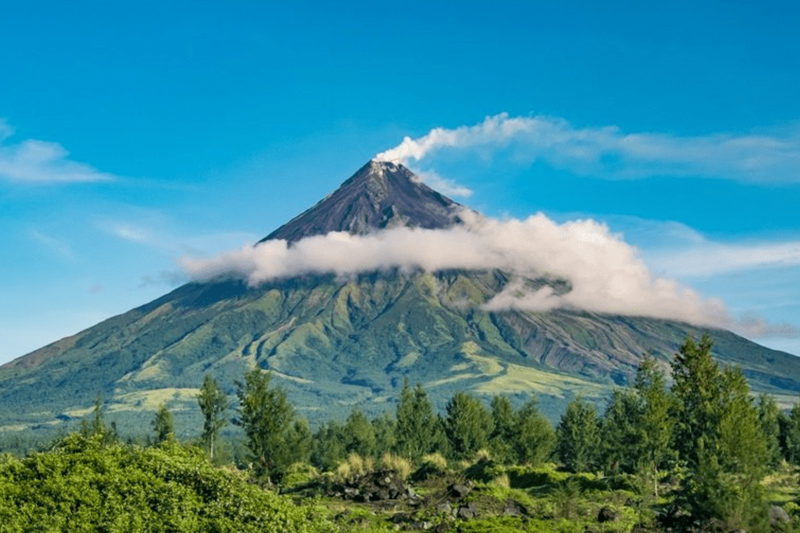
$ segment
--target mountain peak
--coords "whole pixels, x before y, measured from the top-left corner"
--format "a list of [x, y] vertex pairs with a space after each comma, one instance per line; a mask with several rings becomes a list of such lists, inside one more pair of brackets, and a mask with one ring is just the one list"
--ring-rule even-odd
[[417, 175], [401, 164], [372, 159], [342, 184], [338, 189], [311, 208], [276, 230], [262, 240], [283, 239], [293, 242], [312, 235], [320, 235], [335, 231], [344, 231], [354, 234], [365, 234], [385, 228], [401, 226], [428, 228], [448, 228], [460, 222], [458, 215], [461, 208], [459, 204], [425, 185]]

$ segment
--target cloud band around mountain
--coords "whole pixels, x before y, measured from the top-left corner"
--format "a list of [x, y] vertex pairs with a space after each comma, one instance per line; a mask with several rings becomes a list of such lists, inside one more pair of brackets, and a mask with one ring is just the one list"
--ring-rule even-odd
[[723, 178], [745, 182], [800, 183], [800, 131], [794, 129], [783, 135], [730, 134], [724, 133], [701, 136], [678, 136], [654, 132], [626, 133], [616, 126], [577, 128], [564, 119], [545, 116], [515, 117], [502, 113], [487, 118], [479, 124], [454, 128], [436, 128], [416, 139], [406, 137], [399, 145], [376, 156], [379, 160], [409, 163], [422, 160], [439, 151], [448, 150], [479, 150], [489, 152], [512, 149], [516, 160], [543, 161], [557, 168], [566, 169], [578, 175], [617, 179], [635, 179], [655, 176]]
[[338, 232], [305, 238], [290, 245], [284, 240], [272, 240], [207, 259], [186, 258], [181, 261], [184, 268], [195, 280], [207, 280], [220, 275], [233, 275], [245, 278], [250, 285], [303, 275], [335, 274], [345, 276], [374, 271], [397, 269], [404, 271], [480, 270], [501, 269], [522, 279], [546, 276], [570, 281], [572, 289], [565, 294], [557, 294], [547, 287], [534, 292], [526, 290], [522, 282], [512, 283], [483, 305], [484, 309], [498, 311], [512, 309], [543, 311], [559, 308], [579, 309], [593, 312], [684, 321], [695, 325], [733, 329], [746, 334], [796, 334], [791, 326], [771, 327], [759, 320], [736, 321], [720, 301], [706, 298], [673, 280], [654, 277], [635, 249], [600, 223], [587, 219], [558, 224], [541, 213], [525, 219], [495, 220], [464, 211], [464, 226], [434, 230], [399, 227], [361, 236]]

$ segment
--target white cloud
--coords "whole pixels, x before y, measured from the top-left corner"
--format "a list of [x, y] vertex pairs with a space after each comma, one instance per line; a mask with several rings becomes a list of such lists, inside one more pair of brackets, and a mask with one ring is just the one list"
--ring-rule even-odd
[[783, 268], [800, 266], [800, 241], [741, 243], [729, 244], [706, 241], [683, 249], [667, 249], [649, 255], [650, 262], [671, 275], [681, 277], [706, 277], [731, 272], [770, 268]]
[[447, 196], [456, 197], [468, 198], [473, 194], [472, 190], [450, 179], [442, 177], [437, 173], [433, 171], [416, 171], [415, 175], [423, 182], [433, 189]]
[[690, 137], [648, 132], [638, 133], [624, 133], [616, 126], [577, 128], [564, 119], [544, 116], [513, 117], [503, 112], [473, 126], [463, 126], [452, 129], [436, 128], [416, 139], [406, 137], [399, 145], [376, 156], [380, 160], [407, 162], [419, 161], [440, 150], [449, 149], [491, 152], [512, 148], [517, 160], [539, 161], [583, 175], [621, 179], [643, 178], [653, 176], [694, 176], [729, 179], [749, 182], [800, 183], [800, 131], [795, 130], [783, 135], [716, 134]]
[[4, 120], [0, 119], [0, 180], [23, 183], [58, 183], [110, 181], [116, 179], [112, 175], [100, 172], [88, 164], [77, 162], [69, 159], [69, 153], [61, 144], [33, 139], [24, 140], [15, 144], [10, 144], [6, 142], [15, 132]]
[[64, 259], [70, 260], [74, 260], [75, 256], [73, 251], [69, 244], [63, 240], [41, 232], [41, 231], [34, 229], [29, 230], [29, 235], [34, 241], [50, 250], [52, 252]]
[[499, 221], [464, 212], [465, 226], [442, 230], [395, 228], [364, 236], [358, 236], [337, 232], [302, 239], [290, 246], [283, 240], [268, 241], [254, 247], [249, 246], [208, 259], [186, 258], [181, 263], [194, 279], [209, 279], [218, 275], [233, 274], [245, 277], [252, 286], [272, 280], [310, 274], [334, 273], [341, 275], [388, 269], [437, 271], [451, 269], [481, 270], [501, 269], [523, 278], [543, 276], [568, 280], [573, 288], [561, 296], [548, 289], [530, 293], [517, 281], [484, 305], [491, 310], [508, 309], [546, 310], [556, 308], [576, 308], [594, 312], [679, 320], [701, 325], [732, 327], [736, 324], [720, 301], [702, 298], [698, 293], [671, 280], [653, 277], [637, 251], [603, 225], [591, 220], [580, 220], [559, 224], [540, 214], [521, 220]]

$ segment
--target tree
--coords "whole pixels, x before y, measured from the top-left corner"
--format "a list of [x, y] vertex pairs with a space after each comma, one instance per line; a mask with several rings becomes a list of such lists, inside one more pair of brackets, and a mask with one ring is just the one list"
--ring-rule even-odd
[[287, 431], [284, 449], [285, 453], [282, 459], [283, 464], [287, 466], [297, 463], [308, 463], [314, 446], [313, 439], [313, 435], [305, 418], [295, 420]]
[[644, 437], [642, 423], [644, 411], [643, 402], [638, 394], [633, 390], [616, 389], [613, 393], [612, 399], [606, 409], [600, 425], [600, 456], [604, 467], [616, 473], [620, 471], [631, 473], [635, 472], [643, 459], [643, 451], [642, 442]]
[[773, 397], [763, 392], [759, 397], [758, 406], [758, 414], [759, 418], [766, 442], [766, 457], [769, 467], [773, 469], [778, 466], [783, 456], [780, 445], [780, 417], [781, 413]]
[[151, 423], [155, 434], [155, 439], [156, 445], [166, 441], [174, 440], [175, 434], [175, 426], [173, 416], [164, 404], [162, 403], [156, 413]]
[[492, 398], [491, 407], [492, 417], [494, 424], [494, 428], [490, 436], [489, 441], [493, 457], [499, 462], [505, 464], [513, 464], [517, 459], [515, 445], [518, 439], [519, 421], [519, 417], [513, 406], [508, 398], [503, 396], [496, 396]]
[[314, 448], [311, 457], [311, 461], [314, 466], [323, 470], [329, 471], [335, 468], [346, 456], [345, 448], [347, 439], [342, 425], [334, 421], [329, 421], [321, 426], [314, 435]]
[[445, 433], [449, 441], [453, 455], [458, 458], [469, 458], [479, 450], [488, 446], [489, 436], [494, 428], [494, 422], [490, 413], [478, 399], [464, 392], [455, 394], [448, 403], [446, 409], [447, 414], [444, 423]]
[[712, 360], [711, 353], [713, 342], [709, 335], [704, 335], [698, 345], [690, 336], [682, 344], [672, 364], [672, 370], [674, 383], [672, 389], [675, 398], [676, 420], [675, 443], [681, 459], [685, 460], [692, 468], [699, 464], [699, 452], [701, 441], [705, 441], [704, 448], [717, 438], [719, 425], [722, 382], [721, 373], [717, 364]]
[[550, 422], [539, 411], [535, 397], [532, 397], [518, 412], [516, 433], [514, 437], [514, 446], [517, 456], [517, 461], [521, 463], [536, 466], [550, 459], [556, 445], [556, 434]]
[[395, 447], [396, 439], [395, 435], [396, 429], [396, 422], [392, 416], [387, 413], [376, 418], [371, 421], [376, 439], [376, 456], [380, 457]]
[[764, 474], [767, 440], [746, 380], [740, 370], [729, 368], [722, 372], [711, 357], [712, 341], [706, 334], [698, 345], [689, 337], [683, 344], [673, 363], [674, 392], [678, 417], [677, 446], [690, 471], [681, 489], [682, 496], [690, 504], [692, 516], [704, 521], [713, 518], [725, 520], [732, 528], [756, 529], [766, 519], [766, 507], [760, 482]]
[[593, 404], [584, 402], [583, 398], [579, 395], [570, 403], [561, 418], [557, 430], [557, 450], [559, 458], [566, 468], [574, 472], [586, 471], [594, 465], [597, 458], [597, 451], [599, 443], [599, 430], [596, 410]]
[[294, 420], [294, 409], [288, 401], [285, 389], [270, 387], [271, 374], [255, 367], [245, 373], [244, 382], [236, 382], [239, 404], [239, 416], [237, 422], [244, 430], [247, 447], [252, 455], [256, 475], [260, 478], [265, 478], [267, 484], [271, 484], [271, 477], [281, 472], [287, 465], [287, 442], [286, 435]]
[[640, 428], [639, 434], [641, 438], [640, 447], [640, 459], [648, 463], [652, 471], [655, 497], [658, 497], [659, 468], [673, 453], [671, 442], [675, 421], [672, 411], [674, 402], [672, 394], [667, 388], [664, 372], [659, 368], [654, 358], [645, 355], [638, 369], [634, 384], [634, 388], [642, 403], [640, 417], [638, 424]]
[[103, 404], [102, 395], [98, 393], [95, 400], [94, 406], [90, 420], [85, 419], [81, 421], [80, 433], [85, 437], [96, 435], [102, 435], [105, 443], [108, 430], [105, 424]]
[[204, 381], [197, 399], [199, 406], [204, 417], [204, 423], [201, 437], [204, 444], [207, 448], [209, 452], [209, 457], [213, 462], [214, 454], [214, 445], [222, 428], [226, 425], [225, 413], [228, 407], [228, 399], [216, 380], [211, 375], [206, 374]]
[[406, 379], [396, 411], [396, 449], [399, 454], [414, 461], [416, 461], [426, 454], [434, 451], [443, 444], [442, 428], [438, 418], [434, 412], [427, 394], [419, 383], [413, 391]]
[[344, 433], [347, 439], [344, 450], [348, 453], [356, 453], [364, 457], [374, 457], [376, 454], [376, 439], [375, 430], [372, 424], [362, 411], [356, 407], [352, 411], [345, 423], [344, 429]]
[[800, 400], [792, 408], [784, 424], [784, 435], [786, 458], [795, 465], [800, 465]]

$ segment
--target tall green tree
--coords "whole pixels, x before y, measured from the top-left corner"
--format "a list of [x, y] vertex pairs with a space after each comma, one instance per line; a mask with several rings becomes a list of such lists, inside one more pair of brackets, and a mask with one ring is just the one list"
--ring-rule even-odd
[[783, 455], [780, 445], [780, 417], [781, 413], [774, 398], [768, 394], [763, 393], [759, 396], [758, 405], [758, 414], [766, 442], [766, 452], [765, 456], [768, 466], [772, 469], [776, 468], [782, 459]]
[[652, 474], [654, 486], [654, 495], [658, 498], [659, 469], [665, 462], [674, 455], [671, 441], [676, 422], [673, 413], [674, 400], [671, 391], [667, 388], [666, 377], [654, 358], [648, 355], [644, 357], [638, 369], [634, 383], [634, 389], [641, 400], [641, 411], [638, 423], [640, 429], [639, 434], [641, 438], [639, 460], [649, 464]]
[[379, 458], [386, 452], [394, 449], [396, 442], [396, 422], [393, 416], [387, 413], [384, 414], [371, 420], [376, 439], [376, 454]]
[[214, 455], [214, 446], [219, 434], [227, 422], [225, 415], [229, 405], [227, 397], [216, 380], [210, 374], [206, 374], [197, 399], [201, 411], [204, 417], [204, 421], [203, 430], [201, 436], [203, 443], [208, 450], [210, 459], [213, 461]]
[[514, 437], [514, 447], [519, 463], [537, 466], [551, 459], [556, 443], [556, 433], [548, 419], [539, 412], [536, 397], [531, 397], [518, 411], [516, 431]]
[[682, 344], [672, 363], [673, 385], [672, 390], [676, 400], [675, 407], [676, 411], [675, 446], [681, 457], [692, 467], [699, 465], [699, 451], [702, 445], [705, 450], [718, 438], [723, 381], [719, 367], [713, 360], [711, 354], [713, 342], [709, 335], [704, 335], [699, 344], [689, 337]]
[[413, 390], [406, 379], [396, 410], [396, 449], [398, 453], [412, 460], [416, 461], [426, 454], [435, 451], [441, 447], [444, 439], [441, 424], [426, 393], [420, 383]]
[[493, 458], [497, 461], [504, 464], [511, 464], [517, 462], [517, 456], [515, 445], [518, 438], [519, 424], [519, 417], [510, 400], [506, 397], [497, 395], [493, 397], [491, 404], [491, 411], [494, 427], [489, 439], [489, 443]]
[[166, 405], [162, 403], [155, 414], [151, 424], [155, 434], [155, 442], [159, 444], [166, 441], [174, 440], [175, 436], [175, 425], [173, 416], [166, 406]]
[[559, 458], [566, 468], [574, 472], [586, 471], [595, 465], [597, 459], [599, 442], [599, 428], [596, 410], [593, 404], [585, 402], [579, 394], [570, 404], [561, 418], [557, 430], [557, 450]]
[[239, 416], [237, 422], [244, 430], [247, 447], [252, 455], [256, 475], [270, 484], [274, 476], [279, 474], [291, 463], [290, 452], [287, 445], [287, 434], [294, 421], [294, 408], [289, 402], [285, 390], [271, 386], [271, 373], [262, 371], [259, 367], [245, 372], [244, 381], [236, 383], [239, 403]]
[[642, 441], [644, 437], [644, 433], [642, 421], [644, 409], [643, 402], [638, 394], [633, 390], [615, 389], [612, 398], [604, 413], [600, 426], [601, 438], [599, 444], [600, 458], [604, 468], [616, 473], [620, 471], [628, 473], [635, 472], [643, 460], [643, 452]]
[[313, 435], [305, 418], [295, 419], [287, 431], [285, 439], [285, 452], [281, 461], [287, 466], [297, 463], [308, 463], [314, 448]]
[[347, 439], [342, 424], [333, 421], [329, 421], [321, 426], [314, 435], [314, 445], [311, 457], [311, 461], [314, 466], [323, 470], [328, 471], [333, 470], [346, 456], [346, 451]]
[[448, 403], [446, 409], [447, 414], [444, 421], [445, 433], [450, 444], [453, 456], [457, 458], [464, 458], [471, 457], [479, 450], [488, 446], [490, 435], [494, 427], [494, 422], [490, 413], [478, 398], [463, 392], [459, 392], [454, 395]]
[[377, 446], [375, 430], [371, 422], [361, 410], [356, 407], [352, 410], [345, 423], [344, 428], [344, 432], [347, 439], [344, 450], [348, 453], [356, 453], [364, 457], [374, 457], [376, 454]]
[[784, 426], [783, 437], [785, 449], [785, 455], [788, 461], [796, 465], [800, 465], [800, 399], [791, 409], [788, 416], [785, 421]]
[[704, 336], [698, 345], [689, 337], [681, 347], [673, 365], [674, 391], [678, 416], [677, 446], [690, 471], [681, 490], [682, 496], [689, 503], [693, 517], [701, 520], [714, 519], [724, 520], [730, 527], [757, 530], [764, 526], [767, 508], [760, 483], [765, 471], [765, 459], [767, 451], [767, 440], [746, 380], [740, 370], [729, 368], [722, 372], [711, 357], [712, 342], [710, 336]]

